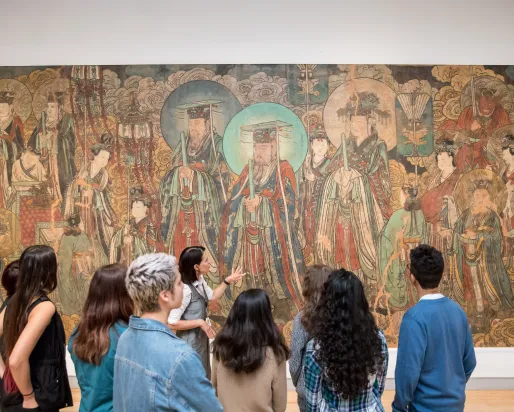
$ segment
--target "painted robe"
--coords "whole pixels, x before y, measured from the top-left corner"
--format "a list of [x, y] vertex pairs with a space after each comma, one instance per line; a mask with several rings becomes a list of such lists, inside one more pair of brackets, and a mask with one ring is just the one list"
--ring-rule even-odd
[[52, 142], [41, 142], [40, 135], [43, 131], [42, 121], [40, 120], [38, 125], [34, 130], [27, 144], [34, 150], [41, 151], [41, 163], [45, 166], [51, 185], [54, 199], [65, 199], [67, 189], [70, 184], [76, 175], [75, 156], [76, 141], [73, 118], [70, 114], [64, 113], [55, 125], [46, 125], [47, 133], [52, 132], [53, 136]]
[[411, 250], [420, 244], [426, 243], [427, 234], [425, 220], [418, 200], [413, 203], [406, 203], [405, 207], [394, 212], [381, 233], [379, 247], [379, 275], [388, 297], [388, 304], [391, 311], [405, 310], [417, 302], [416, 292], [408, 278], [407, 267]]
[[373, 233], [380, 231], [384, 224], [379, 206], [369, 191], [369, 179], [353, 168], [346, 172], [342, 167], [330, 175], [327, 179], [321, 199], [320, 215], [317, 234], [318, 242], [317, 251], [319, 261], [334, 268], [339, 268], [343, 267], [360, 275], [365, 283], [376, 282], [377, 260], [377, 250], [375, 243], [378, 238], [373, 238]]
[[89, 280], [93, 270], [93, 254], [92, 245], [87, 235], [78, 228], [68, 228], [59, 241], [59, 247], [57, 255], [59, 264], [58, 273], [58, 286], [59, 300], [63, 315], [80, 314], [88, 292], [89, 286]]
[[451, 248], [451, 243], [441, 235], [441, 229], [453, 229], [455, 222], [453, 217], [456, 213], [456, 210], [452, 211], [448, 209], [455, 207], [451, 199], [449, 203], [445, 201], [445, 195], [453, 199], [453, 195], [455, 187], [460, 177], [460, 174], [457, 169], [443, 181], [440, 171], [430, 185], [427, 191], [421, 198], [421, 209], [427, 224], [428, 235], [427, 240], [429, 244], [441, 251], [446, 255], [446, 251]]
[[137, 223], [132, 219], [129, 226], [119, 230], [114, 235], [111, 242], [110, 253], [110, 263], [122, 263], [128, 266], [134, 260], [140, 256], [151, 253], [156, 253], [157, 232], [155, 226], [151, 223], [150, 218], [146, 217]]
[[[76, 179], [72, 181], [67, 192], [65, 214], [66, 219], [75, 213], [79, 214], [81, 219], [80, 226], [92, 242], [94, 247], [95, 253], [96, 265], [101, 266], [109, 263], [109, 248], [111, 239], [113, 235], [115, 218], [114, 212], [111, 206], [107, 187], [109, 178], [107, 171], [104, 167], [93, 178], [91, 175], [91, 162], [84, 165], [79, 172]], [[80, 180], [85, 181], [85, 186]]]
[[[381, 221], [389, 219], [392, 213], [391, 200], [391, 188], [387, 147], [384, 141], [379, 137], [377, 133], [374, 133], [368, 137], [358, 146], [355, 137], [350, 137], [347, 142], [347, 151], [349, 155], [349, 159], [350, 167], [359, 172], [363, 177], [363, 182], [365, 190], [365, 200], [369, 208], [370, 217], [372, 224], [372, 231], [373, 239], [377, 239], [382, 228]], [[379, 207], [381, 216], [377, 216], [372, 206], [374, 200]]]
[[[230, 274], [233, 269], [240, 266], [248, 273], [240, 284], [232, 285], [228, 293], [234, 299], [243, 291], [252, 288], [263, 288], [269, 293], [275, 308], [275, 318], [287, 323], [301, 307], [301, 291], [298, 277], [303, 274], [305, 269], [300, 245], [293, 220], [295, 214], [296, 188], [295, 174], [290, 164], [286, 160], [279, 163], [271, 164], [261, 178], [254, 177], [256, 195], [261, 196], [261, 201], [255, 212], [255, 222], [251, 222], [250, 214], [244, 204], [244, 200], [249, 197], [248, 166], [245, 167], [232, 190], [231, 196], [225, 207], [222, 220], [220, 239], [220, 273]], [[289, 299], [294, 307], [290, 307]], [[284, 206], [284, 196], [287, 202]]]
[[12, 172], [13, 166], [19, 156], [23, 152], [25, 145], [23, 137], [23, 125], [20, 118], [17, 115], [6, 120], [5, 124], [0, 124], [0, 208], [7, 208], [8, 206], [10, 194], [10, 187], [12, 183]]
[[[456, 273], [456, 283], [455, 287], [458, 292], [456, 296], [459, 302], [464, 305], [470, 305], [479, 313], [488, 308], [495, 311], [514, 307], [513, 294], [509, 277], [502, 260], [502, 249], [503, 243], [500, 219], [494, 210], [488, 209], [486, 213], [473, 215], [471, 208], [464, 211], [456, 223], [454, 237], [454, 262]], [[476, 239], [470, 239], [464, 236], [466, 229], [476, 231]]]
[[315, 256], [317, 224], [319, 217], [319, 200], [323, 191], [323, 186], [329, 171], [331, 159], [326, 158], [319, 163], [316, 167], [311, 160], [304, 164], [297, 175], [301, 179], [298, 186], [300, 190], [299, 203], [300, 214], [299, 218], [305, 239], [304, 255], [307, 260]]
[[[458, 131], [467, 131], [472, 133], [473, 137], [460, 148], [455, 159], [457, 168], [463, 173], [476, 168], [485, 168], [491, 165], [491, 161], [487, 153], [487, 144], [493, 132], [497, 129], [511, 123], [508, 113], [502, 107], [498, 105], [489, 117], [474, 116], [472, 107], [470, 106], [465, 108], [460, 115], [455, 130]], [[471, 132], [471, 126], [475, 120], [483, 126], [474, 132]]]
[[160, 188], [160, 197], [163, 214], [163, 223], [161, 227], [161, 235], [168, 253], [177, 256], [188, 246], [200, 245], [205, 246], [211, 260], [211, 272], [217, 272], [218, 243], [220, 222], [222, 191], [219, 172], [223, 163], [222, 140], [221, 136], [215, 135], [214, 139], [217, 152], [217, 160], [212, 148], [212, 142], [210, 136], [206, 136], [200, 148], [193, 153], [189, 148], [189, 138], [186, 142], [188, 167], [193, 170], [193, 179], [189, 182], [189, 186], [185, 187], [183, 180], [179, 176], [179, 169], [182, 165], [182, 148], [179, 143], [173, 156], [171, 170], [162, 180]]
[[[511, 173], [507, 167], [502, 175], [502, 179], [506, 184], [507, 191], [508, 195], [506, 205], [502, 213], [503, 226], [507, 234], [514, 229], [514, 172]], [[514, 272], [514, 238], [510, 237], [505, 237], [506, 247], [507, 266], [510, 274]]]

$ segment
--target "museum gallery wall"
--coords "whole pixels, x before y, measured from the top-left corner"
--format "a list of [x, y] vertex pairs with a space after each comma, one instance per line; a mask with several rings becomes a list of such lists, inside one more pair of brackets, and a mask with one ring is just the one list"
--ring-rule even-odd
[[468, 314], [476, 346], [501, 347], [514, 345], [514, 66], [288, 65], [211, 65], [0, 67], [0, 254], [3, 265], [18, 258], [26, 246], [45, 243], [56, 250], [59, 262], [58, 287], [53, 296], [69, 334], [77, 323], [94, 269], [112, 262], [129, 263], [138, 256], [158, 251], [178, 255], [187, 245], [204, 245], [212, 266], [206, 280], [214, 287], [238, 265], [249, 274], [209, 308], [214, 326], [222, 325], [234, 300], [244, 289], [260, 287], [271, 295], [275, 320], [288, 340], [294, 316], [302, 307], [301, 279], [307, 267], [316, 263], [348, 268], [361, 278], [379, 326], [384, 330], [391, 346], [395, 346], [402, 316], [418, 299], [409, 279], [409, 251], [420, 243], [429, 243], [443, 252], [446, 265], [440, 291], [458, 302]]

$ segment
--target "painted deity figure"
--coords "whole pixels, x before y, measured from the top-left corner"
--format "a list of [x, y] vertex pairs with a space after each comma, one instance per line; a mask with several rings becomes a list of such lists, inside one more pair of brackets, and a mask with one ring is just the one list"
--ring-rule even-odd
[[58, 271], [58, 291], [62, 314], [69, 316], [75, 314], [80, 314], [89, 289], [89, 281], [94, 269], [93, 260], [94, 255], [93, 246], [89, 238], [85, 232], [80, 229], [80, 215], [74, 214], [67, 219], [68, 225], [59, 241], [59, 246], [57, 255], [59, 264]]
[[252, 125], [254, 158], [244, 168], [233, 188], [223, 214], [220, 238], [220, 273], [229, 273], [237, 267], [242, 267], [248, 274], [239, 284], [231, 285], [230, 297], [235, 298], [245, 290], [256, 287], [265, 289], [271, 297], [275, 320], [282, 325], [288, 322], [301, 306], [301, 297], [299, 277], [305, 270], [299, 239], [293, 222], [297, 195], [295, 175], [293, 169], [288, 161], [279, 159], [277, 147], [280, 130], [268, 122], [257, 125]]
[[185, 247], [199, 244], [203, 245], [209, 255], [212, 266], [211, 271], [216, 271], [221, 208], [224, 190], [227, 186], [222, 181], [226, 168], [224, 164], [222, 146], [222, 137], [217, 134], [213, 128], [211, 120], [211, 106], [202, 104], [185, 105], [188, 118], [188, 131], [187, 136], [183, 136], [173, 155], [171, 163], [171, 169], [161, 182], [160, 195], [163, 214], [163, 223], [161, 227], [161, 235], [169, 253], [178, 256]]
[[7, 208], [11, 191], [12, 175], [13, 166], [19, 156], [23, 151], [25, 146], [23, 136], [23, 125], [21, 120], [16, 114], [14, 110], [14, 101], [15, 95], [7, 92], [0, 92], [0, 208]]
[[455, 132], [459, 133], [464, 143], [460, 149], [455, 159], [457, 168], [463, 173], [476, 168], [480, 168], [484, 169], [491, 165], [491, 157], [487, 150], [487, 144], [492, 134], [495, 130], [511, 123], [508, 113], [501, 105], [500, 101], [501, 97], [496, 95], [496, 89], [489, 87], [483, 87], [470, 91], [476, 94], [478, 98], [475, 109], [472, 105], [464, 108], [457, 121], [455, 128]]
[[40, 121], [34, 130], [27, 144], [33, 151], [40, 154], [40, 160], [46, 170], [50, 188], [53, 199], [63, 203], [69, 185], [76, 175], [75, 156], [76, 138], [74, 128], [74, 123], [71, 114], [65, 112], [63, 108], [65, 94], [57, 92], [49, 94], [47, 104], [46, 110], [42, 112]]
[[315, 250], [316, 241], [317, 223], [319, 220], [319, 200], [322, 193], [324, 183], [329, 172], [329, 167], [331, 160], [328, 156], [328, 151], [330, 143], [322, 125], [318, 124], [312, 130], [310, 136], [310, 147], [305, 160], [300, 171], [297, 175], [300, 180], [299, 185], [299, 191], [300, 227], [302, 228], [305, 239], [304, 255], [306, 262], [313, 262], [316, 255]]
[[417, 196], [417, 187], [404, 186], [401, 195], [405, 206], [392, 214], [380, 236], [379, 249], [379, 275], [381, 279], [380, 283], [386, 293], [390, 312], [405, 310], [417, 302], [417, 294], [410, 281], [409, 277], [410, 273], [407, 268], [409, 264], [410, 251], [419, 245], [426, 242], [427, 234], [425, 221], [421, 207], [421, 203]]
[[495, 206], [491, 200], [491, 182], [487, 180], [479, 180], [475, 182], [471, 207], [465, 210], [456, 222], [453, 241], [454, 245], [455, 278], [458, 291], [457, 296], [467, 311], [475, 330], [483, 331], [490, 318], [500, 310], [511, 310], [514, 304], [511, 283], [502, 259], [503, 239], [501, 221], [495, 210]]
[[506, 205], [502, 214], [503, 225], [506, 238], [506, 255], [507, 265], [510, 274], [514, 272], [514, 135], [508, 133], [502, 140], [502, 158], [505, 164], [505, 169], [502, 174], [502, 178], [506, 185], [508, 195]]
[[[110, 158], [110, 152], [108, 146], [104, 143], [97, 143], [91, 149], [93, 158], [84, 164], [76, 177], [71, 183], [66, 198], [65, 218], [67, 218], [74, 214], [79, 214], [81, 222], [81, 228], [91, 240], [94, 245], [96, 265], [100, 266], [109, 263], [109, 246], [114, 231], [115, 215], [110, 203], [110, 199], [108, 191], [109, 177], [106, 167]], [[105, 134], [101, 139], [106, 140]]]
[[131, 191], [132, 196], [130, 201], [131, 207], [131, 217], [128, 223], [122, 228], [115, 233], [111, 241], [110, 254], [110, 263], [122, 263], [127, 266], [138, 257], [150, 253], [156, 252], [157, 232], [148, 215], [149, 208], [153, 205], [150, 198], [144, 194], [142, 188], [133, 188]]
[[337, 113], [342, 117], [349, 117], [350, 124], [349, 137], [343, 139], [337, 155], [340, 167], [328, 177], [320, 200], [320, 215], [317, 239], [318, 243], [317, 252], [319, 261], [333, 267], [342, 267], [360, 274], [365, 283], [377, 283], [377, 243], [385, 220], [391, 216], [391, 207], [390, 202], [391, 188], [386, 144], [378, 135], [373, 125], [375, 115], [387, 117], [387, 113], [378, 110], [378, 97], [372, 93], [359, 93], [358, 102], [351, 102]]

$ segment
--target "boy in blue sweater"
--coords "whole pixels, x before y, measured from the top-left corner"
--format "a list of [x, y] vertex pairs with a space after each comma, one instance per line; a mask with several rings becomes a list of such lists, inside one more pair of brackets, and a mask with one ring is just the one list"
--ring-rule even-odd
[[396, 393], [392, 408], [394, 412], [432, 412], [436, 411], [455, 412], [464, 410], [466, 384], [476, 365], [472, 336], [466, 315], [459, 305], [438, 292], [438, 286], [441, 280], [444, 268], [444, 261], [441, 253], [433, 247], [426, 245], [421, 245], [410, 252], [410, 277], [420, 299], [418, 303], [406, 312], [401, 323], [395, 377]]

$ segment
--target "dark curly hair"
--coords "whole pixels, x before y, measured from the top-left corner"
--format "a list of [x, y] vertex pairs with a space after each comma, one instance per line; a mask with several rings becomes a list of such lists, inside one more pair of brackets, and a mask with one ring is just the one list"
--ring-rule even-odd
[[321, 297], [325, 283], [332, 272], [331, 268], [325, 265], [316, 264], [308, 267], [303, 278], [302, 293], [304, 300], [304, 306], [302, 311], [301, 320], [302, 324], [309, 335], [317, 322], [316, 308]]
[[420, 285], [424, 289], [434, 289], [438, 287], [443, 275], [444, 267], [444, 260], [441, 252], [431, 246], [424, 244], [422, 244], [410, 251], [410, 271]]
[[354, 273], [342, 269], [333, 272], [326, 283], [317, 308], [317, 322], [313, 331], [313, 337], [317, 345], [316, 359], [320, 364], [329, 380], [332, 389], [341, 395], [345, 400], [354, 399], [369, 387], [369, 378], [384, 364], [384, 355], [382, 351], [382, 343], [375, 320], [370, 312], [368, 302], [361, 282]]
[[266, 357], [266, 351], [268, 347], [272, 349], [278, 365], [284, 362], [289, 356], [289, 352], [282, 335], [273, 319], [270, 300], [266, 292], [261, 289], [251, 289], [244, 292], [237, 297], [228, 316], [226, 323], [217, 335], [213, 345], [213, 356], [226, 367], [236, 373], [252, 373], [265, 363]]

